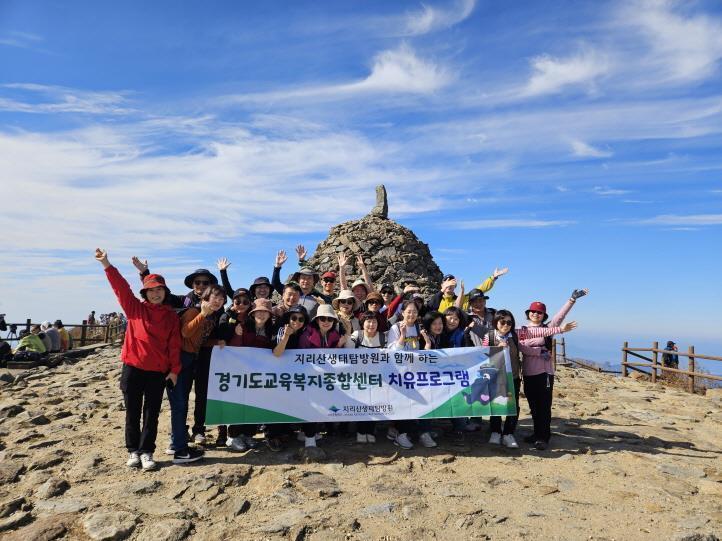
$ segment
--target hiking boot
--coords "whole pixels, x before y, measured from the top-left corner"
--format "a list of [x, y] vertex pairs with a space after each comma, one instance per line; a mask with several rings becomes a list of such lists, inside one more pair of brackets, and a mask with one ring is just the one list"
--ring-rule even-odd
[[316, 439], [315, 435], [311, 437], [304, 437], [304, 447], [308, 448], [309, 447], [316, 447]]
[[496, 432], [492, 432], [489, 439], [489, 443], [491, 444], [500, 445], [501, 443], [502, 437], [501, 433]]
[[187, 448], [185, 451], [181, 452], [180, 451], [175, 453], [172, 461], [174, 465], [175, 464], [182, 464], [194, 462], [203, 459], [204, 455], [204, 451], [199, 449], [191, 448]]
[[247, 448], [251, 449], [255, 449], [258, 445], [259, 442], [254, 438], [252, 436], [242, 435], [241, 437]]
[[371, 434], [367, 434], [366, 437], [367, 442], [370, 443], [376, 443], [376, 439], [375, 435]]
[[399, 435], [398, 429], [392, 426], [390, 426], [387, 431], [386, 438], [392, 441], [396, 440], [396, 439]]
[[533, 433], [524, 437], [523, 440], [526, 443], [530, 444], [534, 444], [537, 440], [536, 435]]
[[473, 420], [469, 420], [467, 424], [465, 425], [464, 430], [467, 432], [472, 432], [480, 430], [482, 426], [481, 424]]
[[413, 445], [406, 433], [398, 433], [394, 440], [394, 444], [404, 449], [412, 449]]
[[138, 452], [130, 452], [126, 464], [129, 467], [139, 467], [141, 463], [140, 461], [140, 457]]
[[141, 466], [143, 471], [151, 471], [157, 469], [157, 463], [153, 459], [152, 453], [141, 453], [140, 458]]
[[432, 437], [431, 432], [422, 432], [419, 437], [419, 441], [424, 447], [428, 448], [432, 448], [437, 447], [437, 444]]
[[514, 437], [512, 434], [505, 434], [507, 435], [503, 435], [502, 440], [503, 445], [508, 448], [514, 449], [518, 449], [520, 447], [519, 446]]
[[542, 451], [547, 449], [548, 445], [545, 441], [541, 440], [537, 440], [534, 444], [534, 448], [537, 450]]
[[225, 444], [226, 447], [234, 451], [241, 451], [239, 452], [245, 451], [248, 449], [241, 435], [237, 437], [229, 438], [226, 439]]

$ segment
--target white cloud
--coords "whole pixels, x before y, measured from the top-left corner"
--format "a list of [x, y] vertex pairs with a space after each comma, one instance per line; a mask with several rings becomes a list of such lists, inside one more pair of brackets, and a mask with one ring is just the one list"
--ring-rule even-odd
[[643, 61], [654, 68], [659, 74], [659, 80], [670, 82], [690, 82], [705, 79], [717, 71], [717, 65], [722, 57], [722, 20], [709, 15], [688, 15], [684, 12], [692, 7], [692, 3], [685, 3], [668, 0], [645, 0], [624, 5], [619, 20], [621, 24], [630, 25], [641, 32], [651, 49]]
[[533, 73], [526, 85], [520, 92], [521, 97], [530, 97], [558, 93], [564, 91], [570, 87], [582, 87], [589, 91], [594, 89], [597, 80], [608, 73], [610, 69], [610, 62], [606, 55], [598, 51], [586, 48], [571, 57], [563, 58], [555, 58], [549, 55], [541, 55], [530, 60]]
[[408, 44], [403, 44], [396, 49], [383, 51], [375, 56], [369, 75], [362, 80], [349, 83], [315, 86], [278, 91], [227, 96], [222, 98], [222, 102], [239, 103], [252, 102], [273, 102], [293, 100], [336, 99], [344, 99], [362, 94], [390, 93], [395, 94], [428, 94], [433, 93], [449, 84], [454, 78], [448, 69], [429, 60], [421, 59]]
[[558, 191], [562, 193], [568, 192], [569, 190], [570, 189], [562, 185], [558, 185], [554, 188]]
[[456, 0], [446, 9], [431, 6], [426, 4], [422, 5], [420, 10], [408, 14], [405, 18], [403, 25], [405, 35], [421, 35], [440, 30], [446, 29], [468, 18], [473, 11], [477, 0]]
[[722, 225], [722, 214], [708, 214], [686, 215], [678, 215], [668, 214], [666, 215], [659, 215], [652, 218], [637, 221], [635, 223], [643, 225], [657, 225], [689, 227], [698, 226], [709, 226]]
[[601, 158], [610, 157], [613, 155], [612, 151], [599, 149], [579, 140], [573, 140], [570, 142], [574, 156], [585, 158]]
[[492, 229], [515, 228], [537, 228], [558, 227], [571, 225], [576, 223], [575, 221], [557, 220], [518, 219], [517, 219], [483, 219], [479, 220], [475, 220], [451, 222], [449, 225], [452, 229], [473, 230], [478, 229]]
[[611, 188], [607, 186], [594, 186], [592, 190], [596, 195], [603, 196], [613, 196], [622, 195], [630, 193], [630, 190], [616, 189]]
[[26, 49], [34, 49], [39, 43], [43, 41], [42, 37], [35, 34], [16, 31], [12, 31], [0, 36], [0, 45]]
[[0, 88], [6, 94], [10, 94], [10, 97], [0, 97], [0, 110], [17, 112], [34, 113], [75, 113], [124, 115], [135, 111], [129, 107], [127, 99], [128, 92], [109, 92], [83, 91], [60, 86], [35, 84], [31, 83], [0, 84]]

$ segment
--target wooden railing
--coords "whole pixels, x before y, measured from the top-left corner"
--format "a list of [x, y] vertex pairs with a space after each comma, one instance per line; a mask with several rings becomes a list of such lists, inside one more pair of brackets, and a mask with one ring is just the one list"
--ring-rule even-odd
[[[122, 326], [121, 322], [104, 324], [88, 324], [87, 320], [83, 320], [82, 324], [65, 324], [64, 326], [72, 336], [74, 348], [87, 346], [87, 345], [103, 343], [114, 343], [120, 336], [122, 332]], [[29, 332], [32, 326], [37, 324], [28, 319], [22, 323], [7, 323], [8, 328], [14, 326], [19, 330], [24, 329]], [[20, 340], [17, 336], [2, 337], [3, 340], [10, 342]]]
[[[654, 342], [651, 348], [630, 348], [626, 341], [622, 348], [622, 376], [626, 378], [629, 369], [651, 376], [651, 380], [654, 384], [659, 376], [665, 372], [688, 376], [686, 388], [688, 392], [694, 393], [696, 379], [702, 379], [722, 381], [722, 376], [695, 371], [695, 360], [700, 359], [716, 361], [722, 361], [722, 357], [699, 354], [695, 353], [695, 347], [690, 345], [687, 352], [675, 351], [660, 349], [658, 342]], [[661, 354], [670, 354], [688, 358], [688, 370], [664, 366], [659, 362]], [[629, 356], [641, 359], [646, 362], [629, 362]], [[643, 356], [640, 352], [652, 353], [650, 357]], [[650, 373], [643, 369], [648, 368]], [[658, 377], [658, 369], [661, 372]]]

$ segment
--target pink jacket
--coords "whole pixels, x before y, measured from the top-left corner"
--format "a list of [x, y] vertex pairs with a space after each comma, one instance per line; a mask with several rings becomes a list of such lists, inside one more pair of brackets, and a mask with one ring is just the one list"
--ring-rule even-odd
[[[524, 349], [522, 368], [523, 375], [528, 376], [532, 376], [545, 373], [550, 374], [554, 374], [554, 368], [551, 354], [545, 347], [544, 338], [523, 338], [519, 328], [518, 331], [521, 345], [533, 348], [533, 351]], [[549, 328], [560, 327], [564, 319], [575, 303], [570, 299], [564, 305], [557, 314], [552, 317], [547, 323]], [[531, 329], [535, 327], [522, 327], [522, 329]]]

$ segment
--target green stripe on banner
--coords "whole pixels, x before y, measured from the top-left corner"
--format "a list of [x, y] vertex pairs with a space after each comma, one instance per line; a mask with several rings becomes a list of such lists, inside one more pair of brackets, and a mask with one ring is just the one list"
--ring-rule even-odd
[[207, 400], [206, 417], [206, 424], [210, 425], [233, 424], [254, 424], [277, 423], [289, 423], [304, 422], [306, 420], [270, 410], [253, 406], [216, 400]]
[[467, 388], [453, 396], [439, 407], [422, 416], [424, 418], [475, 417], [505, 416], [510, 415], [516, 415], [516, 406], [513, 393], [514, 385], [512, 374], [507, 374], [507, 379], [508, 389], [511, 389], [507, 397], [508, 399], [506, 404], [491, 403], [484, 405], [477, 401], [470, 405], [467, 402], [466, 395], [470, 393], [470, 388]]

